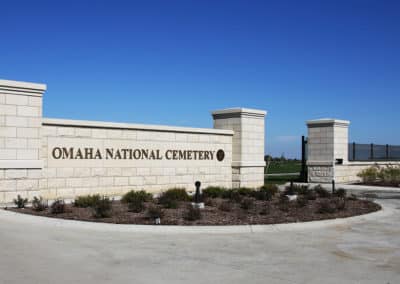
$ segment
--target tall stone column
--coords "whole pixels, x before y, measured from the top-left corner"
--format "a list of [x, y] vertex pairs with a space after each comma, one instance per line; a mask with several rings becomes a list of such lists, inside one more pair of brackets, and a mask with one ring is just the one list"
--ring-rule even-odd
[[240, 108], [233, 108], [231, 109], [217, 110], [212, 113], [214, 121], [214, 128], [219, 129], [225, 129], [234, 131], [232, 150], [232, 187], [260, 187], [264, 185], [264, 173], [265, 163], [264, 159], [265, 151], [265, 119], [267, 112], [260, 110]]
[[0, 168], [19, 169], [42, 168], [42, 161], [40, 160], [41, 140], [42, 102], [42, 95], [46, 89], [46, 85], [4, 80], [0, 80], [0, 125], [1, 129], [0, 140]]
[[350, 122], [345, 120], [327, 119], [315, 120], [307, 121], [308, 131], [308, 155], [307, 159], [308, 173], [308, 181], [318, 183], [330, 183], [335, 177], [335, 164], [344, 164], [348, 163], [348, 130]]

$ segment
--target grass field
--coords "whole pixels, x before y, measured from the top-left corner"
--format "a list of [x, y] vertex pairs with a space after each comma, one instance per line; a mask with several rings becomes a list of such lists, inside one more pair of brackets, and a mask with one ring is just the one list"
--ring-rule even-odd
[[272, 161], [269, 167], [267, 174], [289, 173], [299, 173], [301, 170], [301, 162], [297, 161], [283, 161], [285, 162]]

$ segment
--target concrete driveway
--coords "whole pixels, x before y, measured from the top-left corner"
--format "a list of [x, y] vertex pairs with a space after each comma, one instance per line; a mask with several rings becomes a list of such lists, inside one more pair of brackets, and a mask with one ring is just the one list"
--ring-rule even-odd
[[385, 216], [379, 216], [331, 225], [316, 225], [303, 228], [298, 226], [278, 228], [259, 233], [211, 233], [203, 232], [199, 234], [187, 233], [154, 233], [117, 230], [109, 230], [110, 226], [94, 227], [79, 223], [66, 226], [51, 219], [47, 221], [37, 217], [18, 215], [8, 212], [0, 212], [0, 283], [31, 283], [88, 283], [230, 283], [353, 283], [370, 283], [395, 284], [400, 283], [400, 200], [392, 199], [379, 200], [387, 208]]

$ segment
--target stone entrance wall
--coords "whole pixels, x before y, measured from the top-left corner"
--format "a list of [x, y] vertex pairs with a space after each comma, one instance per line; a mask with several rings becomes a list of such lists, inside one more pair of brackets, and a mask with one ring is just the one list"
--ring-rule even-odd
[[69, 199], [80, 195], [98, 193], [111, 196], [120, 195], [132, 189], [142, 189], [155, 193], [173, 187], [182, 187], [193, 189], [194, 182], [198, 180], [205, 186], [213, 185], [227, 187], [238, 186], [258, 187], [264, 184], [264, 123], [266, 112], [257, 110], [237, 108], [213, 112], [215, 129], [209, 129], [131, 124], [42, 118], [42, 97], [46, 89], [46, 85], [12, 81], [0, 80], [0, 204], [10, 203], [18, 195], [31, 199], [35, 196], [41, 196], [48, 199], [64, 198]]
[[334, 180], [339, 183], [352, 183], [362, 181], [357, 175], [363, 170], [375, 165], [383, 166], [392, 165], [400, 165], [399, 161], [372, 162], [357, 162], [348, 160], [348, 150], [349, 140], [348, 129], [351, 121], [331, 119], [321, 119], [319, 120], [312, 120], [307, 122], [308, 130], [308, 158], [307, 162], [308, 170], [308, 181], [314, 183], [330, 183]]

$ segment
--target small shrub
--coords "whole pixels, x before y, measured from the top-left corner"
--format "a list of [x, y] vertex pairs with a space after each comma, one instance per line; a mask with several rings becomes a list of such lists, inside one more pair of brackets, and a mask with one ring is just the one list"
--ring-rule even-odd
[[254, 191], [254, 189], [243, 187], [241, 188], [236, 189], [236, 190], [240, 195], [248, 197], [252, 196], [252, 195]]
[[364, 184], [365, 183], [369, 183], [374, 182], [376, 181], [378, 177], [379, 169], [375, 166], [368, 168], [361, 171], [357, 176], [361, 178]]
[[223, 198], [226, 199], [228, 199], [235, 202], [240, 203], [242, 201], [243, 197], [239, 192], [237, 189], [228, 189], [230, 190], [226, 190], [223, 194]]
[[162, 218], [164, 215], [164, 213], [161, 207], [152, 205], [151, 207], [150, 205], [146, 212], [146, 216], [151, 219]]
[[139, 200], [135, 200], [128, 203], [128, 211], [135, 213], [139, 213], [143, 211], [145, 208], [145, 206], [143, 202]]
[[121, 202], [126, 203], [135, 202], [138, 200], [142, 201], [143, 202], [148, 202], [152, 200], [153, 198], [152, 194], [150, 193], [148, 193], [142, 190], [143, 191], [136, 191], [132, 190], [123, 195]]
[[194, 208], [193, 206], [189, 205], [187, 208], [186, 212], [184, 214], [184, 219], [189, 221], [193, 221], [200, 220], [202, 218], [202, 214], [200, 209], [198, 208]]
[[44, 201], [42, 197], [38, 198], [35, 196], [32, 201], [32, 209], [36, 211], [43, 211], [48, 207], [47, 202]]
[[270, 193], [272, 195], [270, 196], [275, 196], [279, 191], [279, 189], [277, 185], [273, 184], [269, 184], [262, 186], [260, 190], [266, 191]]
[[94, 194], [96, 195], [87, 195], [78, 197], [74, 202], [74, 206], [80, 208], [86, 208], [94, 206], [101, 198], [102, 197], [98, 194]]
[[331, 193], [325, 189], [320, 185], [317, 185], [314, 189], [315, 193], [321, 198], [327, 198], [331, 197]]
[[334, 194], [334, 196], [341, 198], [346, 198], [347, 194], [347, 191], [345, 189], [339, 188], [341, 189], [337, 189]]
[[346, 209], [346, 199], [344, 198], [335, 198], [334, 201], [335, 206], [338, 211], [341, 211]]
[[336, 207], [332, 205], [330, 201], [328, 200], [324, 200], [319, 203], [319, 205], [317, 211], [318, 214], [332, 214], [336, 212]]
[[281, 211], [288, 212], [290, 207], [290, 201], [288, 197], [287, 197], [284, 193], [280, 195], [278, 203], [278, 206]]
[[258, 200], [267, 201], [271, 201], [273, 196], [273, 193], [269, 190], [263, 189], [265, 188], [261, 188], [258, 190], [253, 191], [252, 196], [253, 197]]
[[111, 216], [112, 206], [112, 202], [109, 198], [104, 196], [105, 197], [100, 198], [92, 207], [93, 211], [94, 211], [93, 216], [96, 218], [106, 218]]
[[393, 186], [398, 186], [400, 182], [400, 168], [390, 165], [387, 166], [383, 168], [379, 168], [378, 173], [378, 178], [384, 182], [386, 184], [395, 185]]
[[144, 202], [151, 201], [153, 197], [152, 198], [152, 194], [146, 192], [142, 190], [143, 191], [134, 191], [132, 190], [127, 193], [122, 197], [121, 202], [129, 204], [128, 205], [128, 210], [135, 213], [139, 213], [143, 211], [145, 208]]
[[15, 205], [20, 209], [25, 208], [26, 204], [28, 201], [28, 200], [26, 197], [25, 199], [23, 198], [19, 195], [17, 195], [17, 199], [15, 199], [13, 200]]
[[59, 200], [54, 201], [52, 205], [50, 206], [50, 210], [51, 214], [62, 214], [66, 212], [66, 206], [64, 201], [59, 199]]
[[179, 206], [179, 202], [186, 202], [190, 200], [190, 198], [185, 189], [179, 188], [174, 188], [166, 191], [162, 193], [161, 194], [158, 199], [159, 203], [163, 205], [166, 208], [170, 208], [175, 209]]
[[296, 201], [298, 207], [301, 208], [302, 208], [308, 205], [309, 199], [308, 200], [307, 196], [301, 195], [303, 196], [299, 196]]
[[252, 198], [244, 198], [241, 203], [241, 208], [245, 210], [249, 210], [253, 209], [255, 205], [254, 203], [254, 199]]
[[226, 189], [221, 187], [207, 187], [207, 188], [203, 190], [203, 197], [206, 198], [222, 198]]
[[228, 212], [232, 211], [233, 207], [233, 206], [232, 202], [228, 200], [229, 201], [223, 201], [219, 206], [219, 210], [226, 212]]

